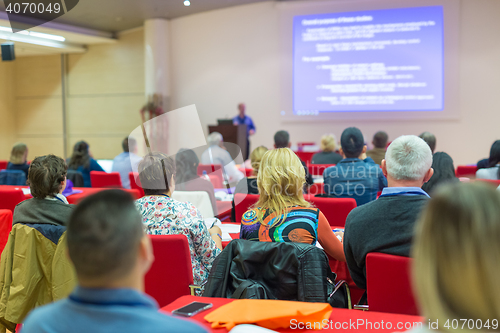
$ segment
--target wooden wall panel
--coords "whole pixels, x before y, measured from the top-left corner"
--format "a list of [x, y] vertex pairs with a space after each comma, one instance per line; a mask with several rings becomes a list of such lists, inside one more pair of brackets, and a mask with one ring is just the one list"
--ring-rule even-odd
[[12, 83], [14, 78], [15, 68], [13, 62], [0, 62], [0, 160], [8, 160], [10, 156], [10, 152], [15, 140], [15, 125], [14, 112], [14, 96], [15, 90]]
[[44, 98], [16, 99], [16, 131], [18, 136], [31, 136], [38, 135], [42, 136], [51, 135], [58, 135], [62, 137], [63, 131], [62, 102], [62, 98], [53, 98], [48, 97]]
[[48, 56], [37, 56], [17, 58], [14, 62], [16, 67], [15, 88], [17, 98], [24, 97], [50, 97], [61, 96], [61, 55], [50, 55]]

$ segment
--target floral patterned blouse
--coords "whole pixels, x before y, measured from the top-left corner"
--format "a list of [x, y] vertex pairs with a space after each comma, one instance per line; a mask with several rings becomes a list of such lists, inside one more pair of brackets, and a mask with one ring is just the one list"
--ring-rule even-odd
[[[214, 260], [221, 250], [217, 248], [215, 243], [209, 233], [199, 210], [192, 204], [188, 202], [180, 202], [166, 196], [145, 196], [135, 201], [136, 205], [143, 218], [143, 223], [146, 228], [146, 233], [156, 235], [184, 234], [187, 238], [191, 254], [191, 260], [193, 272], [194, 284], [199, 285], [207, 279]], [[167, 253], [164, 255], [171, 255]]]

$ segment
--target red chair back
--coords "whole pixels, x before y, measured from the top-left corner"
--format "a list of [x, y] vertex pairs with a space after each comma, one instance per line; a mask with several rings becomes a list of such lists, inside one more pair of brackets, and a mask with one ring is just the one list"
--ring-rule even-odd
[[9, 186], [0, 186], [0, 209], [7, 209], [11, 211], [13, 213], [16, 205], [22, 201], [26, 199], [26, 198], [21, 189], [14, 189], [13, 187]]
[[456, 177], [468, 177], [473, 176], [475, 177], [477, 170], [477, 166], [465, 166], [461, 165], [463, 166], [457, 166], [456, 173]]
[[484, 179], [478, 179], [480, 178], [476, 179], [476, 181], [479, 181], [491, 184], [495, 186], [496, 187], [500, 186], [500, 180]]
[[310, 202], [322, 212], [328, 221], [331, 226], [344, 227], [347, 216], [351, 210], [357, 207], [355, 199], [351, 198], [338, 198], [316, 197], [312, 195], [305, 195], [304, 198]]
[[[141, 197], [145, 196], [145, 194], [140, 182], [140, 180], [138, 174], [139, 173], [130, 172], [129, 175], [129, 177], [131, 189], [134, 189], [139, 191]], [[137, 182], [136, 180], [137, 178]]]
[[90, 171], [91, 186], [94, 188], [100, 188], [115, 187], [122, 188], [122, 185], [120, 175], [118, 172], [114, 172], [108, 173], [101, 171]]
[[[203, 171], [206, 171], [207, 175], [209, 176], [214, 188], [224, 188], [223, 183], [224, 179], [222, 170], [222, 166], [219, 164], [199, 164], [197, 171], [197, 172], [199, 176], [203, 176]], [[212, 177], [210, 176], [215, 176], [218, 178]]]
[[251, 177], [253, 174], [253, 169], [249, 168], [251, 169], [246, 168], [244, 170], [243, 168], [243, 173], [244, 173], [246, 177]]
[[419, 315], [411, 285], [410, 274], [410, 270], [411, 258], [379, 253], [369, 253], [366, 257], [367, 298], [370, 311], [385, 312], [412, 315]]
[[156, 300], [161, 308], [169, 304], [179, 297], [190, 294], [189, 285], [193, 285], [193, 277], [190, 252], [188, 241], [185, 235], [149, 235], [151, 240], [155, 259], [150, 269], [145, 277], [145, 292]]
[[310, 164], [308, 165], [309, 173], [312, 175], [323, 175], [324, 170], [329, 167], [336, 165], [334, 164]]
[[234, 198], [235, 206], [235, 217], [236, 221], [234, 222], [241, 222], [241, 219], [244, 213], [253, 205], [258, 201], [259, 197], [259, 195], [252, 195], [246, 194], [236, 193]]
[[0, 170], [5, 169], [7, 168], [8, 162], [9, 161], [4, 160], [0, 160]]
[[8, 209], [0, 209], [0, 253], [2, 252], [7, 242], [9, 234], [12, 228], [12, 224], [13, 216], [12, 211]]
[[297, 145], [299, 147], [309, 146], [313, 146], [317, 144], [314, 142], [298, 142]]
[[296, 154], [299, 158], [301, 160], [305, 163], [308, 164], [310, 163], [314, 154], [316, 154], [316, 152], [295, 152]]
[[322, 183], [314, 183], [313, 185], [309, 186], [308, 191], [309, 194], [313, 196], [317, 194], [323, 194], [325, 193], [324, 188], [324, 184]]

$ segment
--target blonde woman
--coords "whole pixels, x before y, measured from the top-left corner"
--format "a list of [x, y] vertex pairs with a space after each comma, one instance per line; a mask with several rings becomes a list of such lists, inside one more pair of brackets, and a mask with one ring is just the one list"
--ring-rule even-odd
[[312, 164], [336, 164], [343, 159], [341, 155], [335, 152], [337, 148], [336, 139], [333, 134], [322, 135], [320, 146], [321, 152], [314, 154], [311, 161]]
[[240, 238], [255, 241], [282, 242], [297, 242], [315, 245], [318, 240], [326, 253], [338, 260], [345, 261], [343, 246], [332, 230], [326, 218], [317, 208], [313, 208], [303, 197], [303, 188], [305, 181], [305, 171], [299, 159], [290, 148], [281, 148], [266, 152], [262, 159], [257, 177], [257, 181], [260, 198], [253, 208], [243, 214], [240, 234]]
[[[251, 164], [253, 170], [252, 172], [252, 176], [243, 179], [239, 181], [235, 189], [234, 193], [253, 194], [259, 194], [257, 183], [257, 176], [259, 171], [262, 158], [268, 150], [265, 146], [259, 146], [253, 150], [250, 156]], [[235, 216], [235, 203], [233, 198], [232, 209], [232, 221], [236, 221]]]
[[500, 193], [486, 184], [472, 183], [458, 183], [450, 185], [446, 185], [439, 189], [430, 201], [418, 225], [413, 250], [413, 277], [417, 298], [422, 314], [427, 318], [422, 327], [414, 332], [423, 332], [475, 330], [499, 331], [500, 309], [500, 288], [499, 279], [500, 244]]
[[11, 153], [10, 160], [7, 167], [7, 170], [19, 170], [23, 171], [26, 175], [26, 179], [28, 179], [28, 175], [29, 165], [27, 162], [28, 149], [26, 144], [22, 143], [16, 143], [13, 147]]

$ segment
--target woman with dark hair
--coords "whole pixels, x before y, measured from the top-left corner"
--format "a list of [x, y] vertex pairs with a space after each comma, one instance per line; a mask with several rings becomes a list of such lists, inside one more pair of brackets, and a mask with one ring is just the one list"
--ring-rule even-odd
[[9, 162], [7, 166], [7, 170], [19, 170], [23, 171], [26, 175], [26, 179], [28, 179], [28, 173], [29, 165], [27, 162], [28, 149], [25, 143], [16, 143], [12, 149], [10, 158]]
[[452, 158], [448, 154], [444, 152], [438, 152], [433, 155], [432, 169], [434, 169], [434, 173], [430, 180], [422, 186], [422, 189], [430, 195], [435, 191], [436, 187], [441, 184], [446, 183], [458, 181], [455, 174], [455, 169]]
[[214, 193], [214, 188], [211, 182], [206, 179], [201, 178], [197, 173], [199, 163], [199, 159], [194, 151], [190, 149], [183, 149], [182, 147], [176, 155], [175, 159], [176, 169], [177, 171], [175, 177], [176, 189], [179, 191], [203, 191], [207, 192], [210, 198], [215, 217], [218, 213], [217, 210], [216, 199]]
[[489, 168], [479, 169], [476, 173], [476, 178], [485, 179], [491, 179], [495, 180], [500, 179], [500, 140], [498, 140], [493, 143], [490, 150], [489, 163]]
[[90, 174], [91, 171], [104, 171], [98, 163], [90, 156], [89, 149], [89, 145], [84, 141], [80, 141], [75, 144], [73, 153], [69, 161], [68, 165], [68, 169], [77, 171], [81, 173], [83, 177], [84, 183], [84, 187], [91, 187]]

